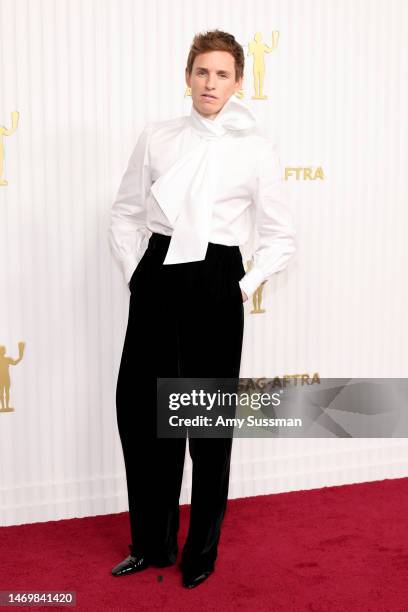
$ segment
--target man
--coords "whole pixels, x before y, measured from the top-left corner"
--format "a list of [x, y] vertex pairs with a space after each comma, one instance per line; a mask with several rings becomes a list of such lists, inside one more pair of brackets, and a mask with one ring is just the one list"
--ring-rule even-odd
[[[185, 456], [186, 438], [159, 438], [156, 434], [156, 378], [239, 377], [244, 321], [243, 304], [267, 277], [285, 268], [295, 249], [293, 223], [287, 204], [276, 145], [258, 132], [255, 117], [249, 108], [235, 96], [243, 84], [244, 51], [231, 34], [215, 30], [194, 37], [187, 62], [186, 83], [190, 87], [193, 102], [190, 115], [146, 124], [131, 156], [112, 209], [110, 242], [113, 254], [121, 264], [131, 292], [128, 323], [118, 378], [116, 398], [118, 423], [126, 469], [132, 542], [129, 556], [111, 570], [116, 577], [144, 570], [150, 565], [164, 567], [175, 563], [178, 551], [179, 499]], [[193, 465], [190, 523], [188, 536], [182, 552], [183, 585], [189, 589], [200, 584], [214, 571], [221, 527], [227, 504], [232, 438], [189, 438], [189, 450]], [[258, 236], [258, 245], [252, 257], [252, 268], [245, 273], [239, 246], [247, 242], [253, 226]]]

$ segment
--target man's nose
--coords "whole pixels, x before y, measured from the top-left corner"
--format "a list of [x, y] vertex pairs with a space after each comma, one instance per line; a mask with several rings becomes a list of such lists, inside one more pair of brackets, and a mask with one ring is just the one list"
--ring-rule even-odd
[[212, 77], [210, 77], [207, 79], [206, 86], [208, 89], [214, 89], [215, 83], [215, 79]]

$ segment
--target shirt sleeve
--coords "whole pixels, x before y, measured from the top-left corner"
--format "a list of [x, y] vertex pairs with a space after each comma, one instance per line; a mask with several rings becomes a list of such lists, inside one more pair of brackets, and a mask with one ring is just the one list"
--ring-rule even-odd
[[281, 171], [281, 166], [276, 144], [272, 141], [268, 140], [264, 151], [259, 162], [256, 189], [254, 196], [255, 214], [255, 227], [257, 238], [257, 245], [251, 259], [252, 266], [239, 282], [242, 290], [250, 297], [262, 282], [275, 273], [281, 271], [285, 268], [296, 249], [294, 221], [293, 216], [288, 206], [288, 196], [285, 183]]
[[149, 161], [148, 149], [152, 123], [148, 122], [144, 127], [137, 141], [129, 160], [128, 165], [120, 184], [116, 197], [112, 206], [109, 231], [109, 241], [112, 253], [117, 261], [121, 264], [127, 285], [144, 252], [151, 233], [146, 226], [146, 209], [145, 202], [152, 182]]

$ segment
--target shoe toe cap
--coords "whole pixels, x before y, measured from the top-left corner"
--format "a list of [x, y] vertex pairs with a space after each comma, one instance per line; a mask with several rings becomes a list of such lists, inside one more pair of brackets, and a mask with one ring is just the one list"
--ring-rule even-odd
[[199, 585], [203, 582], [209, 577], [213, 570], [208, 570], [210, 571], [205, 571], [201, 573], [193, 575], [186, 573], [183, 576], [183, 586], [189, 589], [193, 588]]
[[121, 576], [143, 570], [148, 567], [148, 563], [144, 556], [139, 556], [137, 557], [129, 556], [117, 565], [110, 571], [113, 576]]

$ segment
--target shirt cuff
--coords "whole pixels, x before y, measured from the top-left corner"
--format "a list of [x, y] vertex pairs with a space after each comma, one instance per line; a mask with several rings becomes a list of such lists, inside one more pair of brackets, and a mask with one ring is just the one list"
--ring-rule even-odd
[[252, 267], [244, 276], [239, 282], [241, 288], [250, 299], [252, 295], [265, 279], [264, 273], [260, 269], [256, 267]]

